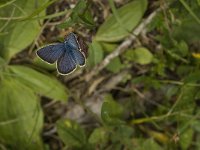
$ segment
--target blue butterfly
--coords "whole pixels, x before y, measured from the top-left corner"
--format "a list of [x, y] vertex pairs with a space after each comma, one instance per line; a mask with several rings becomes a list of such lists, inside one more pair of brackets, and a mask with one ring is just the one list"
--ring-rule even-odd
[[85, 55], [81, 50], [79, 43], [78, 43], [76, 35], [74, 33], [70, 33], [65, 39], [66, 40], [62, 43], [51, 44], [44, 47], [43, 47], [36, 52], [39, 57], [43, 60], [50, 64], [56, 63], [57, 70], [59, 74], [66, 75], [72, 73], [77, 67], [77, 65], [81, 67], [85, 66], [86, 60]]

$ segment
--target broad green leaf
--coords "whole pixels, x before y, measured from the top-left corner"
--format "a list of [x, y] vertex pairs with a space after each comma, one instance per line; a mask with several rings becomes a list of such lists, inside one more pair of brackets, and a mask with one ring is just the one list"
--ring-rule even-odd
[[181, 149], [184, 150], [188, 150], [189, 146], [191, 145], [194, 133], [194, 130], [193, 129], [189, 127], [188, 129], [187, 127], [187, 130], [180, 134], [180, 141]]
[[120, 126], [118, 123], [117, 127], [116, 125], [113, 131], [114, 132], [111, 136], [111, 138], [112, 142], [117, 143], [118, 143], [119, 140], [121, 144], [122, 142], [125, 146], [126, 144], [127, 149], [132, 149], [133, 145], [132, 138], [131, 138], [133, 135], [133, 128], [128, 126], [124, 124], [120, 124]]
[[119, 58], [120, 57], [118, 57], [114, 58], [107, 66], [106, 69], [114, 73], [116, 73], [120, 71], [124, 66], [121, 62]]
[[55, 100], [61, 100], [66, 101], [68, 97], [68, 93], [66, 88], [55, 78], [41, 73], [31, 68], [26, 67], [24, 66], [12, 65], [10, 66], [9, 67], [10, 71], [13, 72], [15, 78], [16, 78], [21, 82], [32, 89], [34, 91], [37, 93]]
[[40, 138], [40, 133], [42, 129], [43, 119], [43, 114], [40, 107], [39, 103], [38, 98], [31, 89], [22, 84], [22, 83], [14, 78], [9, 78], [5, 76], [3, 80], [1, 80], [0, 85], [0, 121], [0, 138], [1, 144], [6, 145], [12, 149], [25, 149], [34, 150], [38, 149], [42, 150], [42, 142]]
[[59, 136], [61, 139], [66, 145], [66, 146], [71, 147], [82, 147], [82, 149], [85, 144], [86, 146], [87, 141], [86, 136], [84, 131], [76, 122], [69, 120], [59, 120], [57, 123], [57, 129]]
[[149, 139], [147, 140], [141, 145], [141, 149], [137, 149], [140, 150], [147, 150], [145, 149], [152, 150], [162, 150], [162, 148], [158, 145], [160, 144], [156, 143], [153, 139]]
[[101, 42], [101, 44], [103, 51], [109, 52], [109, 53], [113, 51], [117, 48], [118, 44], [116, 43], [111, 43]]
[[33, 64], [38, 67], [46, 70], [52, 71], [56, 71], [56, 64], [51, 64], [51, 65], [47, 63], [38, 57], [35, 57], [32, 61]]
[[188, 54], [189, 50], [188, 46], [186, 42], [182, 40], [183, 41], [180, 41], [177, 45], [177, 47], [180, 52], [181, 56], [186, 57]]
[[153, 60], [153, 56], [151, 52], [147, 49], [144, 47], [140, 47], [138, 48], [134, 49], [136, 50], [128, 50], [124, 55], [125, 58], [130, 61], [133, 61], [142, 65], [148, 64], [152, 62]]
[[102, 144], [107, 142], [108, 140], [108, 134], [107, 134], [105, 129], [103, 128], [96, 128], [96, 130], [95, 128], [89, 138], [89, 143], [94, 144], [101, 144], [102, 146]]
[[42, 5], [38, 8], [34, 10], [31, 14], [21, 20], [25, 21], [23, 20], [28, 20], [38, 15], [44, 11], [48, 6], [57, 1], [58, 0], [50, 0], [52, 1], [48, 1]]
[[0, 69], [5, 63], [6, 65], [6, 61], [1, 57], [0, 58]]
[[[197, 89], [194, 87], [188, 86], [186, 85], [182, 87], [181, 90], [179, 94], [179, 98], [174, 105], [174, 110], [175, 112], [180, 111], [184, 111], [184, 113], [191, 114], [192, 114], [193, 110], [194, 110], [195, 104], [194, 97], [197, 92]], [[183, 117], [177, 116], [177, 121], [183, 121], [184, 124], [185, 121], [184, 120], [189, 118], [187, 116]]]
[[153, 57], [152, 53], [147, 49], [142, 47], [140, 48], [138, 48], [134, 50], [134, 54], [135, 58], [134, 61], [142, 65], [148, 64], [152, 62], [153, 58]]
[[[1, 36], [0, 44], [1, 46], [0, 56], [5, 57], [3, 58], [9, 59], [17, 53], [23, 50], [34, 40], [40, 31], [40, 26], [38, 21], [37, 20], [33, 20], [21, 21], [9, 20], [11, 21], [2, 21], [0, 22], [0, 26], [5, 26], [3, 32], [8, 33]], [[9, 5], [1, 9], [0, 10], [0, 16], [5, 17], [25, 17], [29, 15], [37, 8], [41, 6], [41, 5], [44, 1], [43, 0], [39, 0], [37, 1], [37, 5], [34, 4], [36, 4], [34, 0], [30, 1], [24, 0], [17, 0], [11, 5]]]
[[[122, 20], [120, 20], [123, 24], [123, 26], [121, 26], [114, 15], [109, 16], [106, 20], [100, 27], [96, 35], [95, 40], [100, 41], [110, 42], [114, 42], [122, 40], [125, 37], [129, 35], [129, 31], [130, 32], [137, 26], [141, 19], [143, 15], [146, 10], [147, 6], [147, 0], [134, 0], [134, 1], [129, 3], [124, 6], [123, 6], [117, 10], [118, 17]], [[122, 28], [125, 27], [126, 27], [126, 29]]]
[[89, 45], [89, 56], [87, 60], [89, 65], [90, 66], [92, 67], [99, 63], [100, 63], [103, 58], [103, 51], [101, 46], [98, 42], [94, 41]]
[[114, 101], [111, 95], [106, 95], [104, 99], [104, 102], [101, 109], [101, 117], [104, 122], [109, 125], [118, 125], [123, 124], [123, 121], [121, 120], [120, 119], [123, 113], [123, 107], [121, 105]]
[[132, 127], [125, 125], [121, 125], [117, 127], [117, 133], [119, 137], [125, 139], [126, 138], [130, 138], [132, 136], [133, 132], [134, 132]]
[[[180, 90], [179, 98], [174, 105], [174, 111], [183, 111], [183, 109], [186, 114], [186, 111], [188, 115], [192, 113], [195, 107], [195, 97], [198, 92], [199, 89], [198, 88], [193, 86], [189, 86], [188, 84], [198, 83], [200, 80], [200, 73], [199, 71], [195, 71], [195, 72], [188, 74], [186, 78], [183, 80], [185, 84], [181, 87], [181, 92]], [[178, 115], [179, 118], [177, 119], [180, 121], [186, 122], [184, 120], [189, 118], [185, 117], [181, 117], [181, 119]]]

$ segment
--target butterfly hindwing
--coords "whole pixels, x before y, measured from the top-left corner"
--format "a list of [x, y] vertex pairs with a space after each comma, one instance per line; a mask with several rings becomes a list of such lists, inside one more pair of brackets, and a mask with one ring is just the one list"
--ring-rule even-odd
[[86, 61], [85, 58], [84, 54], [80, 51], [78, 50], [73, 50], [72, 52], [71, 50], [71, 55], [74, 55], [72, 56], [77, 65], [82, 66], [84, 66]]
[[76, 68], [76, 64], [72, 57], [71, 57], [69, 53], [67, 53], [67, 51], [58, 59], [57, 64], [57, 69], [59, 73], [64, 75], [65, 73], [65, 75], [70, 73], [74, 71]]
[[64, 43], [57, 43], [59, 44], [54, 44], [46, 46], [40, 49], [36, 52], [39, 57], [43, 60], [51, 64], [55, 63], [55, 61], [57, 61], [60, 56], [61, 58], [61, 55], [63, 55], [65, 50]]
[[85, 58], [84, 54], [80, 51], [80, 49], [77, 39], [76, 35], [73, 33], [71, 33], [66, 37], [65, 42], [65, 47], [68, 54], [70, 55], [77, 65], [82, 66], [86, 65], [85, 64]]

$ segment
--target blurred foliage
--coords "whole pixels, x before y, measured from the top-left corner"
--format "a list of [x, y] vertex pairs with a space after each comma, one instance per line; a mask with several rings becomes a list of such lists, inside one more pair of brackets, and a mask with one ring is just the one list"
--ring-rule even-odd
[[76, 5], [73, 9], [70, 16], [67, 21], [66, 21], [63, 23], [58, 25], [58, 27], [63, 28], [71, 27], [72, 26], [76, 26], [81, 24], [88, 27], [88, 28], [92, 28], [94, 25], [94, 21], [92, 15], [90, 11], [90, 4], [83, 0], [79, 0]]
[[[200, 124], [199, 117], [200, 95], [199, 91], [200, 87], [200, 0], [172, 0], [168, 1], [162, 0], [129, 0], [125, 1], [115, 0], [102, 1], [82, 0], [75, 1], [41, 0], [1, 0], [0, 5], [0, 149], [17, 150], [33, 150], [63, 149], [76, 150], [80, 149], [87, 150], [133, 150], [172, 150], [200, 149]], [[55, 72], [55, 67], [44, 63], [35, 56], [35, 51], [45, 43], [56, 42], [72, 30], [84, 37], [89, 45], [89, 55], [87, 59], [87, 67], [79, 69], [69, 76], [59, 77]], [[107, 66], [90, 81], [84, 81], [91, 70], [105, 62], [106, 58], [118, 49], [123, 41], [132, 36], [133, 30], [157, 8], [161, 9], [153, 19], [127, 49], [112, 59]]]
[[134, 1], [118, 9], [117, 13], [118, 17], [123, 25], [119, 23], [118, 22], [115, 15], [112, 15], [108, 17], [105, 21], [100, 27], [97, 32], [96, 37], [95, 35], [95, 40], [99, 41], [110, 42], [115, 42], [120, 40], [129, 35], [133, 28], [137, 27], [136, 26], [140, 21], [146, 9], [147, 5], [147, 1], [146, 0], [143, 0], [139, 1]]

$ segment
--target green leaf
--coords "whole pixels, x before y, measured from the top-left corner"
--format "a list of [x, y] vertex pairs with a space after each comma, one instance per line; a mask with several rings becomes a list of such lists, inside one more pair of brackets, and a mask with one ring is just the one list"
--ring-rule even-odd
[[78, 24], [82, 24], [88, 27], [89, 28], [93, 27], [94, 25], [94, 21], [90, 10], [89, 3], [86, 2], [88, 1], [83, 0], [79, 0], [76, 5], [72, 10], [70, 17], [67, 21], [58, 25], [59, 28], [66, 28], [70, 26]]
[[[192, 128], [191, 127], [196, 119], [194, 118], [196, 117], [187, 117], [193, 114], [195, 109], [195, 99], [196, 95], [199, 91], [199, 87], [191, 86], [189, 86], [189, 84], [198, 83], [200, 80], [200, 73], [199, 71], [195, 71], [195, 72], [188, 74], [186, 78], [183, 81], [185, 84], [181, 87], [179, 96], [178, 97], [178, 98], [172, 107], [171, 112], [179, 112], [180, 115], [177, 114], [174, 119], [176, 119], [178, 126], [178, 130], [180, 134], [180, 144], [183, 150], [187, 150], [190, 145], [193, 139], [193, 136], [194, 132]], [[182, 113], [187, 114], [187, 116], [181, 115]]]
[[111, 43], [101, 42], [101, 45], [104, 51], [109, 52], [109, 53], [113, 51], [117, 48], [118, 44], [116, 43]]
[[[2, 32], [8, 33], [1, 36], [0, 44], [1, 46], [0, 56], [5, 57], [3, 58], [9, 59], [17, 53], [21, 51], [29, 45], [31, 44], [31, 43], [36, 37], [40, 31], [40, 26], [38, 21], [36, 20], [18, 21], [12, 20], [8, 22], [6, 21], [2, 21], [0, 22], [0, 26], [5, 26], [4, 30]], [[36, 6], [34, 0], [30, 1], [24, 0], [17, 0], [11, 5], [9, 5], [1, 9], [0, 10], [0, 16], [9, 18], [12, 17], [24, 17], [29, 15], [30, 14], [45, 1], [41, 0], [38, 0]]]
[[198, 5], [200, 6], [200, 0], [197, 0]]
[[[196, 87], [192, 86], [188, 86], [188, 84], [198, 83], [200, 80], [200, 73], [199, 71], [195, 71], [195, 72], [188, 74], [186, 78], [183, 80], [185, 84], [181, 87], [181, 92], [180, 90], [179, 98], [174, 105], [174, 111], [183, 111], [189, 115], [190, 113], [191, 115], [195, 107], [195, 97], [198, 92], [199, 89]], [[189, 118], [183, 116], [182, 118], [178, 117], [177, 120], [185, 122], [184, 120]]]
[[78, 18], [79, 14], [82, 14], [85, 9], [87, 5], [87, 2], [84, 0], [79, 0], [76, 5], [73, 9], [71, 16], [72, 20], [74, 20]]
[[200, 19], [191, 8], [185, 1], [186, 0], [179, 0], [181, 3], [185, 8], [187, 10], [191, 17], [193, 17], [193, 18], [200, 26]]
[[119, 140], [121, 144], [122, 142], [124, 146], [125, 144], [127, 148], [128, 149], [132, 149], [133, 145], [132, 138], [131, 138], [133, 135], [133, 128], [123, 124], [122, 124], [115, 126], [115, 129], [114, 127], [111, 135], [111, 139], [113, 143], [118, 143]]
[[200, 121], [198, 120], [194, 120], [191, 125], [192, 126], [192, 130], [193, 128], [196, 132], [200, 132]]
[[101, 46], [100, 43], [99, 43], [95, 41], [93, 41], [89, 46], [89, 56], [87, 60], [90, 67], [92, 67], [99, 63], [100, 63], [103, 58], [103, 51]]
[[1, 71], [1, 67], [6, 64], [6, 62], [1, 56], [0, 59], [0, 69]]
[[69, 120], [59, 120], [57, 123], [57, 129], [59, 136], [61, 139], [66, 145], [66, 146], [73, 147], [82, 147], [87, 144], [87, 141], [86, 136], [84, 131], [76, 122]]
[[0, 105], [0, 138], [1, 144], [7, 145], [8, 146], [12, 149], [25, 149], [33, 150], [38, 149], [43, 149], [42, 146], [42, 142], [40, 138], [40, 133], [42, 129], [43, 119], [43, 115], [40, 107], [38, 102], [38, 98], [31, 89], [30, 89], [24, 85], [19, 81], [13, 78], [4, 77], [4, 80], [1, 80], [0, 85], [0, 98], [1, 96]]
[[92, 28], [93, 27], [95, 23], [92, 16], [91, 12], [87, 9], [84, 13], [84, 14], [78, 16], [81, 18], [83, 24], [87, 26], [89, 29], [89, 27]]
[[153, 58], [153, 56], [151, 52], [147, 49], [143, 47], [140, 47], [134, 50], [128, 50], [124, 55], [126, 59], [130, 61], [134, 61], [142, 65], [148, 64], [152, 62]]
[[[147, 6], [147, 0], [136, 0], [132, 2], [131, 2], [124, 6], [123, 6], [117, 10], [118, 17], [122, 20], [119, 21], [123, 22], [123, 26], [123, 27], [122, 27], [116, 19], [117, 18], [113, 15], [109, 16], [106, 20], [100, 27], [96, 35], [95, 40], [99, 41], [114, 42], [122, 40], [125, 37], [129, 35], [129, 31], [130, 32], [137, 26], [141, 19], [143, 15], [146, 10]], [[122, 28], [126, 26], [126, 29]]]
[[180, 41], [177, 45], [177, 49], [178, 47], [179, 53], [180, 53], [182, 57], [186, 57], [188, 54], [189, 50], [188, 46], [186, 42], [182, 40], [183, 41]]
[[108, 134], [107, 134], [105, 129], [103, 128], [96, 128], [96, 130], [95, 128], [89, 138], [89, 143], [94, 144], [101, 144], [102, 146], [102, 144], [107, 142], [108, 140]]
[[79, 22], [80, 22], [81, 19], [79, 19], [79, 14], [83, 14], [82, 13], [86, 7], [86, 1], [82, 0], [79, 0], [74, 8], [73, 8], [69, 19], [63, 23], [59, 24], [58, 27], [61, 28], [66, 28], [75, 24]]
[[[197, 89], [195, 87], [191, 87], [186, 85], [181, 88], [181, 92], [179, 96], [179, 98], [174, 105], [174, 110], [175, 112], [179, 111], [183, 111], [189, 115], [190, 113], [191, 115], [195, 106], [194, 99], [195, 93], [196, 95]], [[182, 123], [186, 122], [184, 120], [189, 118], [187, 117], [179, 117], [178, 116], [177, 121], [184, 122]]]
[[68, 97], [68, 93], [66, 88], [55, 78], [48, 76], [37, 71], [31, 68], [26, 67], [24, 66], [13, 65], [9, 66], [10, 71], [11, 71], [15, 74], [15, 78], [16, 78], [21, 82], [32, 89], [35, 92], [55, 100], [61, 100], [66, 101]]
[[38, 67], [42, 69], [48, 70], [51, 71], [56, 71], [56, 64], [55, 63], [50, 65], [50, 64], [47, 63], [38, 57], [35, 57], [32, 61], [33, 64]]
[[120, 71], [124, 66], [121, 62], [119, 57], [114, 58], [107, 66], [106, 69], [114, 73], [116, 73]]
[[70, 18], [69, 17], [66, 21], [58, 25], [57, 26], [57, 27], [62, 29], [67, 28], [74, 25], [76, 23]]
[[114, 101], [111, 95], [106, 95], [104, 99], [104, 102], [101, 109], [101, 117], [104, 122], [109, 125], [116, 125], [123, 124], [123, 121], [119, 119], [122, 117], [123, 111], [123, 107], [121, 105]]
[[188, 129], [182, 133], [181, 133], [180, 137], [180, 141], [181, 149], [184, 150], [188, 150], [189, 147], [193, 140], [194, 130], [193, 129], [189, 127], [190, 128], [186, 128]]
[[174, 37], [178, 40], [183, 40], [191, 43], [194, 42], [199, 41], [200, 39], [200, 34], [196, 34], [199, 33], [200, 33], [200, 30], [198, 22], [197, 24], [196, 21], [192, 18], [190, 17], [192, 16], [185, 16], [185, 19], [183, 20], [181, 20], [181, 24], [174, 27], [173, 30], [173, 37]]
[[137, 77], [136, 76], [133, 80], [132, 78], [132, 83], [135, 84], [144, 84], [145, 86], [145, 88], [152, 88], [152, 87], [156, 89], [160, 89], [161, 87], [161, 82], [160, 84], [159, 80], [149, 76], [141, 76]]
[[130, 138], [132, 135], [134, 131], [133, 132], [133, 128], [126, 125], [121, 125], [117, 127], [117, 133], [121, 139]]
[[178, 86], [170, 85], [167, 89], [165, 95], [167, 100], [169, 100], [178, 93], [179, 87]]
[[148, 64], [152, 62], [153, 58], [153, 56], [151, 52], [147, 49], [143, 47], [135, 49], [134, 53], [134, 57], [135, 57], [134, 61], [142, 65]]
[[31, 14], [21, 20], [24, 20], [22, 21], [30, 19], [38, 15], [43, 12], [44, 12], [44, 11], [48, 6], [57, 1], [58, 0], [50, 0], [52, 1], [48, 1], [42, 5], [38, 8], [34, 10]]
[[141, 150], [147, 150], [145, 149], [152, 150], [162, 150], [162, 148], [158, 145], [160, 144], [157, 144], [153, 139], [149, 139], [145, 141], [142, 145], [142, 146]]

